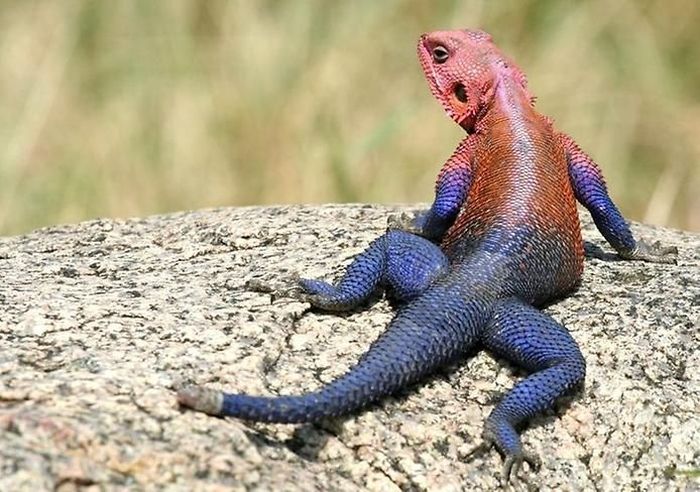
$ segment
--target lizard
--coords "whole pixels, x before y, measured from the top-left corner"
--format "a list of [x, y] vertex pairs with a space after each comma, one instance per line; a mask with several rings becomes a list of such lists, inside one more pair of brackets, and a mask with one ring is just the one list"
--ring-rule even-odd
[[404, 214], [389, 219], [388, 230], [353, 259], [336, 285], [321, 280], [299, 279], [304, 297], [315, 308], [328, 311], [354, 310], [382, 287], [401, 303], [392, 321], [354, 366], [343, 375], [315, 391], [299, 395], [259, 396], [226, 393], [197, 385], [181, 387], [176, 396], [180, 405], [210, 414], [271, 423], [307, 423], [354, 412], [421, 379], [478, 345], [530, 372], [497, 403], [484, 423], [482, 449], [494, 446], [504, 457], [503, 477], [509, 482], [525, 461], [535, 468], [539, 459], [523, 449], [518, 429], [534, 416], [552, 407], [556, 400], [579, 386], [585, 378], [586, 360], [567, 328], [539, 309], [578, 288], [583, 271], [584, 253], [576, 200], [589, 211], [599, 231], [622, 259], [675, 264], [678, 249], [634, 239], [628, 224], [609, 195], [599, 166], [566, 134], [555, 129], [553, 121], [537, 111], [523, 71], [497, 47], [488, 33], [476, 30], [450, 30], [422, 34], [417, 47], [419, 61], [432, 94], [466, 134], [437, 176], [434, 200], [429, 209], [412, 216]]

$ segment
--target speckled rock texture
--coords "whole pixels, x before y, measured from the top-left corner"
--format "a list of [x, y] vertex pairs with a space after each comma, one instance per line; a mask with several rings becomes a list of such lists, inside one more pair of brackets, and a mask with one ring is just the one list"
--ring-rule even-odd
[[[340, 316], [311, 311], [306, 303], [249, 290], [245, 282], [254, 279], [284, 287], [296, 273], [330, 279], [385, 228], [387, 216], [405, 207], [350, 206], [229, 208], [130, 220], [101, 220], [43, 229], [28, 235], [0, 240], [0, 490], [350, 490], [488, 490], [500, 487], [502, 459], [494, 452], [466, 457], [480, 439], [483, 421], [495, 403], [523, 372], [479, 350], [429, 379], [361, 413], [315, 426], [269, 425], [216, 418], [176, 408], [173, 387], [184, 380], [254, 394], [296, 393], [314, 389], [344, 372], [386, 327], [393, 309], [381, 298], [364, 310]], [[634, 225], [636, 235], [680, 248], [678, 266], [619, 261], [583, 213], [587, 255], [583, 285], [575, 295], [546, 309], [570, 329], [589, 362], [586, 386], [552, 412], [534, 420], [524, 434], [524, 445], [543, 459], [541, 470], [521, 469], [514, 490], [698, 490], [700, 483], [700, 235]]]

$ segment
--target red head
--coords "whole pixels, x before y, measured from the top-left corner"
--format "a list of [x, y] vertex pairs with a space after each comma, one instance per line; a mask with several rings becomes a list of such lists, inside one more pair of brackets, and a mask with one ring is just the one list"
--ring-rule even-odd
[[490, 35], [484, 31], [455, 30], [453, 31], [438, 31], [422, 35], [418, 44], [418, 56], [432, 93], [442, 104], [449, 116], [469, 132], [473, 131], [479, 112], [491, 101], [497, 81], [504, 76], [512, 77], [523, 89], [528, 98], [525, 76], [494, 44]]

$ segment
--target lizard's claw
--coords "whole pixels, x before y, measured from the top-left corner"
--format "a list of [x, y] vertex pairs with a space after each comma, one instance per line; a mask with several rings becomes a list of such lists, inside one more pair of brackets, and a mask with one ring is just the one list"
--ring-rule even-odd
[[426, 210], [415, 214], [402, 213], [389, 216], [386, 227], [390, 230], [396, 230], [401, 231], [425, 238], [433, 242], [438, 242], [449, 226], [445, 220], [433, 217], [430, 210]]
[[245, 282], [245, 288], [249, 290], [254, 292], [265, 293], [270, 293], [274, 292], [274, 288], [271, 284], [266, 282], [259, 279], [251, 279]]
[[469, 460], [477, 455], [481, 455], [489, 451], [493, 446], [493, 442], [489, 440], [483, 440], [482, 442], [474, 447], [464, 455], [465, 460]]
[[623, 259], [632, 260], [637, 260], [656, 263], [660, 263], [677, 264], [678, 249], [674, 246], [666, 247], [661, 245], [660, 241], [657, 241], [651, 245], [642, 240], [638, 240], [635, 248], [630, 252], [624, 252], [619, 254]]
[[404, 231], [421, 236], [423, 235], [423, 230], [421, 218], [422, 214], [415, 215], [404, 212], [390, 215], [387, 220], [387, 228]]
[[251, 291], [269, 294], [273, 303], [280, 298], [286, 298], [301, 302], [310, 304], [314, 307], [327, 310], [338, 310], [338, 307], [328, 301], [328, 298], [321, 293], [315, 291], [314, 287], [325, 282], [309, 279], [300, 278], [298, 274], [292, 274], [282, 287], [257, 279], [251, 279], [245, 283], [245, 287]]
[[[503, 480], [506, 483], [511, 482], [521, 467], [523, 462], [527, 462], [531, 468], [539, 469], [541, 465], [541, 461], [536, 455], [526, 452], [521, 451], [514, 453], [504, 453]], [[476, 446], [471, 450], [466, 453], [465, 458], [468, 459], [480, 454], [487, 452], [494, 447], [499, 449], [494, 440], [487, 435], [480, 444]]]
[[282, 287], [257, 279], [248, 280], [245, 284], [246, 289], [255, 292], [270, 294], [271, 302], [273, 302], [279, 298], [290, 298], [304, 302], [308, 302], [308, 296], [305, 292], [300, 284], [300, 277], [294, 273]]
[[307, 279], [301, 278], [297, 280], [299, 293], [295, 295], [297, 299], [310, 304], [315, 308], [331, 312], [346, 311], [358, 305], [353, 299], [349, 299], [335, 286], [324, 281], [316, 279]]
[[511, 478], [516, 476], [518, 471], [522, 465], [523, 462], [527, 462], [532, 468], [537, 469], [541, 466], [541, 460], [534, 454], [523, 452], [519, 452], [521, 453], [508, 455], [505, 458], [503, 470], [503, 478], [506, 483], [511, 481]]

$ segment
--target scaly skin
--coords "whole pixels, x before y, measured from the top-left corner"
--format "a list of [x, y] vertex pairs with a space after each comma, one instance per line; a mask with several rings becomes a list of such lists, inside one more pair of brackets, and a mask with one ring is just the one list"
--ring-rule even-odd
[[492, 411], [485, 424], [484, 445], [494, 445], [505, 457], [505, 479], [515, 473], [523, 460], [537, 461], [523, 451], [516, 427], [552, 406], [555, 400], [585, 379], [585, 358], [566, 329], [536, 307], [566, 295], [579, 285], [583, 267], [583, 247], [575, 201], [579, 201], [590, 211], [599, 230], [623, 259], [675, 263], [674, 249], [654, 247], [635, 241], [627, 224], [608, 195], [600, 170], [570, 137], [555, 130], [550, 120], [536, 111], [522, 71], [493, 44], [489, 35], [479, 31], [442, 31], [421, 36], [417, 52], [432, 94], [467, 134], [438, 175], [435, 199], [430, 209], [414, 219], [394, 218], [389, 229], [352, 262], [337, 286], [316, 280], [300, 281], [310, 303], [320, 309], [339, 311], [357, 307], [379, 287], [386, 287], [404, 303], [388, 327], [348, 373], [313, 393], [296, 396], [263, 397], [223, 393], [195, 386], [182, 389], [177, 396], [182, 405], [212, 414], [265, 422], [302, 423], [353, 412], [416, 381], [479, 344], [533, 373], [515, 385]]

